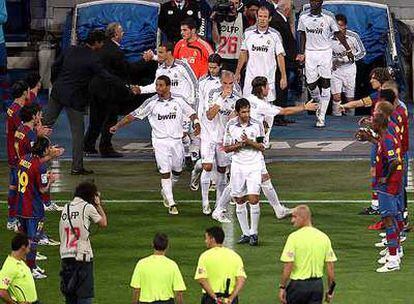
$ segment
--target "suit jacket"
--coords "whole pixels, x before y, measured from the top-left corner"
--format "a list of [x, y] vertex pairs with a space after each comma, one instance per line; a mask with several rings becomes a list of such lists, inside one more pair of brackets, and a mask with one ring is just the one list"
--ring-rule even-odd
[[52, 96], [58, 100], [62, 104], [78, 111], [84, 111], [89, 102], [89, 94], [88, 90], [89, 84], [92, 78], [97, 75], [107, 83], [116, 83], [122, 85], [121, 81], [118, 77], [111, 74], [107, 71], [104, 68], [95, 52], [86, 46], [81, 45], [79, 46], [72, 46], [63, 54], [62, 54], [54, 64], [52, 68], [52, 78], [54, 81], [52, 92]]
[[106, 70], [110, 73], [117, 76], [123, 80], [128, 81], [130, 77], [130, 65], [126, 60], [124, 52], [120, 48], [116, 43], [111, 40], [107, 40], [104, 44], [102, 48], [98, 52], [101, 62]]
[[286, 61], [286, 65], [294, 64], [297, 52], [296, 49], [296, 42], [292, 32], [290, 26], [289, 20], [285, 21], [281, 15], [276, 11], [275, 11], [270, 22], [270, 26], [275, 29], [279, 32], [282, 38], [282, 42], [286, 55], [285, 59]]

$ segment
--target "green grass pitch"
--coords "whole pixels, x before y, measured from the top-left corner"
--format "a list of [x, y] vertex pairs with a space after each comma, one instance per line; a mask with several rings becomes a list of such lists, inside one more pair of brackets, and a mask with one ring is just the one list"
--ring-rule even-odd
[[[110, 226], [105, 230], [93, 229], [92, 242], [95, 255], [95, 304], [131, 303], [130, 278], [134, 267], [139, 258], [151, 254], [151, 239], [156, 232], [166, 232], [170, 238], [170, 248], [167, 255], [178, 262], [186, 284], [185, 302], [192, 304], [199, 303], [201, 289], [193, 278], [198, 257], [205, 249], [203, 230], [218, 223], [201, 214], [201, 202], [179, 202], [185, 200], [200, 200], [200, 194], [188, 190], [189, 173], [185, 173], [174, 192], [179, 206], [180, 216], [170, 217], [160, 202], [135, 203], [131, 202], [112, 202], [105, 205]], [[365, 228], [377, 218], [370, 216], [360, 216], [356, 214], [366, 205], [359, 203], [311, 203], [310, 207], [313, 213], [314, 225], [329, 235], [338, 258], [336, 265], [337, 288], [334, 303], [351, 304], [398, 303], [405, 304], [414, 303], [414, 253], [413, 236], [409, 235], [404, 247], [405, 255], [400, 272], [376, 274], [378, 251], [373, 244], [379, 240], [378, 234]], [[344, 162], [278, 162], [267, 165], [281, 200], [369, 200], [369, 163], [365, 160]], [[263, 203], [259, 232], [260, 246], [255, 248], [244, 245], [234, 245], [234, 249], [242, 256], [248, 277], [246, 285], [240, 296], [241, 303], [278, 303], [278, 282], [282, 267], [279, 257], [288, 234], [294, 230], [288, 219], [277, 221], [268, 203]], [[90, 162], [87, 167], [96, 170], [94, 178], [106, 200], [160, 200], [159, 187], [160, 182], [153, 163], [125, 162]], [[40, 252], [48, 256], [48, 261], [38, 263], [47, 270], [48, 279], [36, 281], [39, 298], [44, 304], [58, 304], [64, 302], [59, 290], [59, 258], [58, 247], [39, 246]], [[62, 186], [52, 197], [57, 200], [69, 200], [75, 184], [84, 178], [70, 176], [68, 163], [62, 162]], [[5, 230], [6, 204], [1, 203], [0, 213], [3, 220], [0, 232], [0, 259], [2, 264], [9, 251], [9, 245], [12, 234]], [[0, 164], [0, 201], [6, 201], [8, 169], [5, 162]], [[58, 238], [58, 227], [59, 213], [48, 213], [46, 229], [53, 238]], [[227, 243], [234, 243], [241, 233], [236, 218], [233, 222], [234, 236], [228, 236]]]

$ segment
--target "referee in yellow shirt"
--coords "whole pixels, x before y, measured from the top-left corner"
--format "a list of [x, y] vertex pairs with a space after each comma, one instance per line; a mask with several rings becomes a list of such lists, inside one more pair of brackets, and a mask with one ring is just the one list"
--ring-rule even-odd
[[223, 246], [225, 236], [222, 228], [217, 226], [209, 228], [205, 231], [205, 243], [209, 249], [200, 255], [195, 275], [195, 280], [197, 280], [203, 289], [203, 294], [201, 304], [211, 304], [215, 303], [238, 304], [238, 295], [243, 287], [246, 279], [246, 275], [244, 269], [243, 262], [240, 256], [232, 250]]
[[130, 285], [133, 289], [133, 293], [132, 304], [138, 303], [143, 304], [149, 303], [158, 304], [183, 304], [183, 293], [186, 289], [182, 276], [177, 264], [172, 260], [166, 257], [165, 254], [168, 247], [168, 238], [165, 234], [157, 233], [153, 240], [154, 254], [140, 260], [136, 265], [131, 281]]
[[[304, 205], [299, 205], [293, 210], [292, 217], [292, 223], [298, 230], [290, 234], [285, 245], [280, 259], [284, 264], [283, 272], [280, 280], [279, 291], [279, 299], [282, 304], [318, 304], [323, 302], [323, 283], [322, 279], [324, 272], [324, 268], [325, 262], [327, 267], [327, 279], [329, 290], [326, 294], [325, 299], [328, 302], [332, 301], [335, 284], [334, 277], [334, 263], [337, 259], [331, 246], [331, 242], [328, 236], [324, 233], [312, 226], [311, 216], [311, 212], [308, 206]], [[287, 285], [289, 279], [289, 284]]]
[[29, 304], [29, 303], [36, 304], [34, 303], [41, 304], [38, 300], [34, 279], [30, 269], [26, 264], [25, 259], [30, 250], [30, 246], [28, 236], [21, 234], [17, 234], [12, 240], [12, 252], [6, 259], [0, 271], [0, 298], [7, 304], [13, 304], [22, 303]]

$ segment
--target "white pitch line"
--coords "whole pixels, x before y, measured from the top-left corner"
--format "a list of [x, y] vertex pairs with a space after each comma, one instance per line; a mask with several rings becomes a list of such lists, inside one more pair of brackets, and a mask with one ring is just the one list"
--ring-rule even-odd
[[[301, 203], [308, 204], [308, 203], [315, 204], [313, 203], [322, 204], [331, 204], [342, 203], [346, 204], [365, 203], [370, 203], [370, 200], [285, 200], [280, 203], [289, 204], [296, 204]], [[107, 200], [103, 199], [104, 202], [109, 203], [161, 203], [164, 201], [158, 199], [152, 200]], [[200, 203], [200, 200], [178, 200], [178, 203], [182, 202], [183, 203]], [[54, 202], [59, 203], [64, 203], [70, 200], [53, 200]], [[8, 201], [0, 200], [0, 204], [4, 204]], [[268, 200], [261, 200], [260, 202], [264, 203], [268, 203]], [[409, 203], [414, 203], [414, 200], [408, 200]]]

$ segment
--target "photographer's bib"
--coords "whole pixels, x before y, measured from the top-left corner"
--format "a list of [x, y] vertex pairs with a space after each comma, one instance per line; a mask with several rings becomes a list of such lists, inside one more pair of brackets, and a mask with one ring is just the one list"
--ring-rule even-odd
[[243, 34], [243, 15], [240, 13], [238, 13], [238, 16], [235, 21], [230, 22], [224, 21], [218, 24], [218, 28], [220, 37], [220, 43], [215, 46], [217, 46], [217, 50], [220, 56], [224, 59], [238, 59], [239, 57], [242, 40]]

